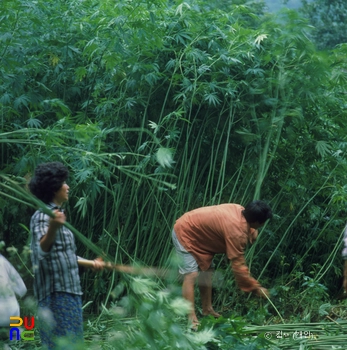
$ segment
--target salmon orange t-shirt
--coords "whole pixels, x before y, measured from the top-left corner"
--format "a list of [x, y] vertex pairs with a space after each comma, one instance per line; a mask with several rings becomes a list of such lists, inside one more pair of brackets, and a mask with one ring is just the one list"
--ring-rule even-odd
[[236, 281], [240, 288], [247, 292], [251, 291], [260, 287], [259, 283], [253, 278], [250, 275], [244, 259], [244, 251], [248, 243], [253, 243], [257, 236], [258, 232], [251, 228], [242, 214], [244, 207], [237, 204], [219, 204], [221, 205], [209, 206], [200, 208], [187, 212], [176, 221], [174, 228], [178, 239], [185, 249], [193, 255], [202, 271], [206, 271], [210, 267], [214, 255], [220, 253], [225, 253], [231, 262]]

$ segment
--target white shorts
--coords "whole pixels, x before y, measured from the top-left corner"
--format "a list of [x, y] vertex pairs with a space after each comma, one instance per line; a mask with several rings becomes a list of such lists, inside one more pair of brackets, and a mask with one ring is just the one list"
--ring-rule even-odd
[[[185, 274], [194, 272], [198, 272], [200, 270], [198, 265], [193, 255], [186, 250], [179, 241], [176, 234], [174, 230], [172, 230], [172, 240], [175, 247], [176, 251], [177, 254], [180, 259], [181, 263], [179, 266], [179, 273], [184, 275]], [[215, 267], [213, 263], [212, 262], [210, 268], [211, 268]]]

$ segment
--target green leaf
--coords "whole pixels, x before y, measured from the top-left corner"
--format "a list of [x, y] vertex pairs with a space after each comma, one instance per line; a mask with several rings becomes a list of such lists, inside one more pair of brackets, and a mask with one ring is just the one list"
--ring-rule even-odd
[[4, 105], [10, 104], [11, 100], [12, 96], [13, 98], [12, 94], [11, 94], [7, 92], [3, 94], [0, 98], [0, 103]]
[[151, 129], [153, 129], [153, 133], [156, 134], [158, 131], [160, 127], [159, 125], [152, 121], [148, 121], [150, 122], [148, 124]]
[[182, 16], [183, 14], [183, 7], [187, 7], [185, 8], [189, 9], [191, 8], [188, 3], [184, 2], [183, 2], [177, 7], [176, 12], [175, 14], [178, 15]]
[[262, 35], [258, 35], [254, 42], [255, 46], [259, 48], [261, 44], [264, 39], [267, 39], [268, 35], [266, 34], [260, 34]]
[[218, 105], [222, 102], [221, 101], [217, 96], [216, 93], [209, 93], [211, 94], [207, 94], [204, 96], [204, 100], [207, 101], [208, 101], [209, 105], [217, 106]]
[[166, 148], [159, 148], [156, 154], [156, 158], [158, 163], [163, 167], [171, 167], [174, 162], [173, 159], [172, 153], [173, 153], [172, 149]]
[[18, 97], [17, 97], [14, 102], [14, 107], [17, 109], [23, 106], [27, 108], [30, 101], [30, 100], [26, 95], [22, 95]]
[[316, 146], [316, 150], [319, 155], [323, 158], [328, 154], [330, 154], [332, 146], [326, 141], [320, 140], [322, 141], [317, 141]]
[[28, 128], [40, 128], [42, 124], [43, 123], [39, 120], [35, 118], [31, 118], [27, 120], [27, 124]]

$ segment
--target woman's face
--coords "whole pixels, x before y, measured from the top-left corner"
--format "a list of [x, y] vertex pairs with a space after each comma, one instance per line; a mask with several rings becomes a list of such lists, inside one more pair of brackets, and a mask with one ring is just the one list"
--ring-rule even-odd
[[59, 205], [63, 204], [64, 202], [68, 201], [69, 197], [69, 189], [70, 187], [64, 182], [61, 187], [55, 194], [53, 200], [53, 202]]

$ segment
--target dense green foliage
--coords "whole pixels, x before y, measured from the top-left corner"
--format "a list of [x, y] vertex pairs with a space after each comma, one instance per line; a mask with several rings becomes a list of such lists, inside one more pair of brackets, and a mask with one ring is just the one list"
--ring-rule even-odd
[[345, 1], [341, 0], [318, 0], [310, 2], [306, 0], [303, 0], [303, 10], [309, 19], [310, 23], [314, 26], [315, 29], [312, 36], [319, 49], [333, 49], [338, 45], [347, 42], [347, 5]]
[[[307, 21], [295, 12], [285, 11], [275, 17], [262, 14], [262, 4], [253, 7], [207, 1], [93, 1], [57, 1], [33, 2], [15, 0], [0, 2], [0, 118], [0, 167], [7, 175], [27, 178], [40, 161], [62, 160], [70, 169], [71, 199], [68, 206], [69, 222], [116, 262], [165, 266], [171, 251], [170, 232], [175, 219], [186, 211], [200, 206], [228, 202], [245, 203], [254, 198], [268, 200], [276, 216], [261, 232], [258, 242], [248, 251], [247, 258], [253, 275], [272, 291], [272, 300], [286, 319], [310, 321], [319, 319], [319, 307], [339, 293], [341, 234], [345, 223], [346, 189], [345, 131], [346, 119], [346, 45], [341, 45], [328, 53], [318, 52], [310, 38], [312, 28]], [[28, 236], [26, 229], [33, 209], [21, 202], [6, 181], [1, 180], [0, 219], [5, 244], [21, 249]], [[215, 290], [217, 306], [227, 313], [233, 309], [260, 324], [269, 316], [279, 317], [270, 303], [255, 315], [253, 311], [259, 309], [258, 301], [249, 300], [236, 289], [224, 258], [216, 261], [220, 273]], [[103, 274], [98, 276], [87, 274], [84, 279], [85, 299], [108, 305], [121, 276]], [[79, 241], [79, 255], [94, 257], [93, 249]]]

